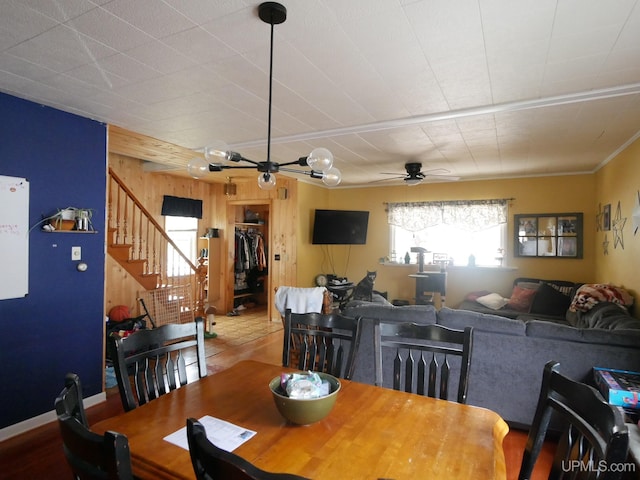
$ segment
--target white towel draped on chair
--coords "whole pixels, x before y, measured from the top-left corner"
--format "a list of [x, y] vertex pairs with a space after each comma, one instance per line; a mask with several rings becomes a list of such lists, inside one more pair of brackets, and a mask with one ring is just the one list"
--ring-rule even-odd
[[284, 316], [286, 309], [291, 309], [292, 313], [299, 313], [322, 312], [325, 287], [317, 287], [309, 288], [280, 286], [275, 293], [275, 304], [278, 311]]

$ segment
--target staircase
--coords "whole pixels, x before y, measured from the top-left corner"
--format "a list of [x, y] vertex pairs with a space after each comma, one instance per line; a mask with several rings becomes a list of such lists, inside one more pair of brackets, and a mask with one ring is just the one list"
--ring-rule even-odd
[[169, 237], [165, 231], [126, 186], [113, 170], [109, 167], [107, 253], [115, 260], [146, 290], [165, 289], [169, 287], [190, 287], [190, 299], [195, 299], [191, 308], [195, 316], [204, 316], [206, 272], [205, 259], [200, 259], [197, 266], [192, 263]]

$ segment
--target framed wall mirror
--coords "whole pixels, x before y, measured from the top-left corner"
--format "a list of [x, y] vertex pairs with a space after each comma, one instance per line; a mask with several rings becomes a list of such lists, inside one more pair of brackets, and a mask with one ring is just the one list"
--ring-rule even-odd
[[514, 215], [514, 235], [515, 239], [514, 254], [519, 257], [573, 258], [578, 259], [583, 257], [583, 213], [560, 213], [558, 214], [520, 214]]

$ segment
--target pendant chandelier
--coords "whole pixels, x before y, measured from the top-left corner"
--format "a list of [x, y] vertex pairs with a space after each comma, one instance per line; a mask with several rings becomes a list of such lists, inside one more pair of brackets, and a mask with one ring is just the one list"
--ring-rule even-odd
[[326, 186], [337, 186], [341, 180], [341, 172], [333, 166], [333, 156], [330, 151], [324, 148], [316, 148], [309, 155], [287, 163], [278, 163], [271, 160], [271, 125], [273, 70], [273, 59], [274, 25], [283, 23], [286, 19], [287, 10], [284, 6], [276, 2], [263, 2], [258, 9], [259, 18], [271, 26], [270, 48], [269, 85], [268, 116], [267, 149], [267, 156], [265, 161], [256, 161], [243, 157], [240, 153], [231, 151], [227, 145], [219, 141], [205, 147], [204, 152], [205, 160], [199, 157], [191, 160], [187, 167], [189, 174], [195, 178], [201, 178], [208, 172], [219, 172], [224, 170], [240, 168], [247, 169], [255, 169], [259, 172], [258, 177], [258, 184], [261, 189], [270, 190], [274, 188], [276, 184], [275, 172], [286, 172], [304, 174], [316, 179], [321, 179]]

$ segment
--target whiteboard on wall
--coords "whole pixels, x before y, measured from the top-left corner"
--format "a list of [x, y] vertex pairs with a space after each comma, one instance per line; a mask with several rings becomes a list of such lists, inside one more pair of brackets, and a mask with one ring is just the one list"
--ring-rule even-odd
[[25, 297], [28, 293], [29, 226], [29, 181], [25, 178], [4, 176], [0, 175], [0, 300]]

